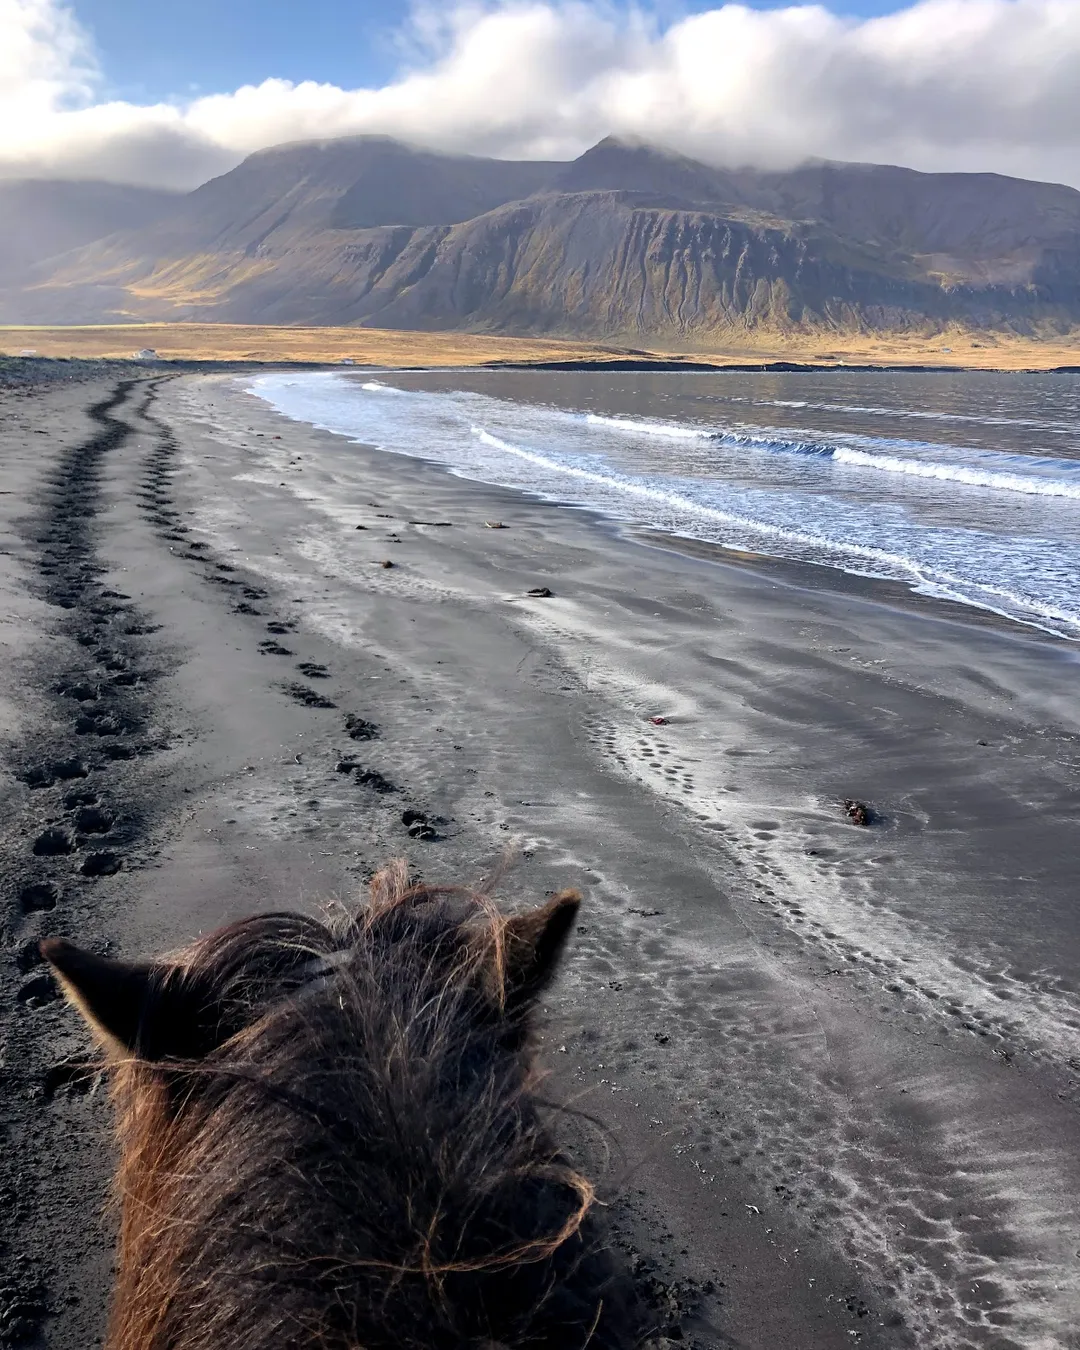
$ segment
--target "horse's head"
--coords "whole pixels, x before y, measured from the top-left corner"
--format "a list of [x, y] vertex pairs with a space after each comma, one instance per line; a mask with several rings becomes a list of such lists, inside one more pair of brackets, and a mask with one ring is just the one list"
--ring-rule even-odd
[[222, 928], [170, 959], [140, 963], [108, 959], [56, 938], [43, 942], [42, 953], [108, 1053], [120, 1117], [122, 1233], [110, 1350], [192, 1350], [212, 1343], [253, 1350], [275, 1345], [439, 1350], [452, 1346], [612, 1346], [623, 1343], [625, 1298], [612, 1294], [612, 1269], [591, 1217], [593, 1188], [550, 1140], [528, 1050], [533, 1008], [556, 969], [581, 901], [570, 891], [514, 917], [501, 915], [486, 896], [456, 889], [409, 887], [402, 865], [375, 878], [370, 905], [331, 924], [291, 913], [261, 916]]
[[[286, 1000], [311, 1000], [332, 983], [372, 974], [407, 994], [435, 992], [452, 998], [459, 1013], [466, 1003], [484, 1026], [501, 1016], [510, 1031], [521, 1031], [538, 996], [551, 980], [581, 903], [577, 892], [565, 891], [539, 907], [511, 917], [502, 916], [484, 895], [453, 888], [408, 887], [401, 864], [375, 876], [370, 906], [331, 926], [295, 913], [264, 914], [221, 928], [170, 959], [130, 962], [97, 955], [61, 938], [45, 938], [40, 947], [69, 1001], [77, 1008], [110, 1058], [165, 1066], [203, 1061]], [[340, 1012], [347, 1011], [339, 988]]]

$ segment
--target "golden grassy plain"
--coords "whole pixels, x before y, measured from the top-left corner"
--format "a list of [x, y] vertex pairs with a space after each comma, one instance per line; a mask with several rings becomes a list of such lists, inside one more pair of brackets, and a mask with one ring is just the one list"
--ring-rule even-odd
[[1080, 331], [1064, 336], [1037, 339], [987, 331], [955, 330], [931, 335], [899, 334], [837, 334], [830, 340], [823, 335], [785, 334], [763, 334], [752, 342], [721, 345], [707, 358], [718, 362], [754, 359], [797, 361], [824, 364], [903, 366], [920, 365], [1004, 371], [1047, 370], [1062, 366], [1080, 366]]
[[724, 364], [783, 360], [827, 365], [928, 365], [998, 370], [1049, 369], [1064, 365], [1080, 365], [1080, 334], [1049, 339], [1034, 339], [989, 332], [954, 331], [933, 335], [817, 335], [755, 332], [718, 336], [715, 346], [705, 344], [691, 352], [570, 341], [452, 333], [435, 333], [343, 327], [283, 327], [252, 325], [173, 323], [58, 327], [0, 327], [0, 352], [16, 355], [27, 349], [45, 357], [128, 358], [141, 349], [153, 349], [163, 359], [235, 362], [288, 362], [337, 363], [344, 361], [390, 368], [412, 366], [464, 366], [499, 362], [600, 361], [631, 356]]
[[489, 337], [454, 333], [427, 333], [344, 327], [281, 327], [248, 325], [171, 323], [66, 327], [0, 327], [0, 349], [10, 355], [29, 349], [47, 357], [128, 358], [141, 349], [153, 349], [161, 358], [177, 360], [335, 363], [348, 359], [360, 365], [395, 367], [426, 365], [464, 366], [499, 361], [596, 361], [625, 355], [625, 350], [595, 344], [520, 338]]

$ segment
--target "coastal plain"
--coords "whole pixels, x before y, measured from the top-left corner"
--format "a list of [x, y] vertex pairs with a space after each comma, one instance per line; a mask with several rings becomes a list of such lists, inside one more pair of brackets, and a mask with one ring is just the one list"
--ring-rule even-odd
[[[3, 956], [0, 985], [5, 1114], [0, 1183], [10, 1218], [0, 1286], [0, 1338], [78, 1350], [101, 1338], [110, 1266], [108, 1110], [80, 1029], [35, 962], [35, 940], [51, 932], [132, 957], [168, 950], [225, 920], [260, 910], [356, 902], [377, 865], [403, 855], [425, 881], [476, 881], [513, 856], [499, 894], [511, 906], [575, 884], [586, 898], [565, 972], [545, 1011], [541, 1049], [552, 1096], [580, 1112], [560, 1125], [599, 1176], [617, 1240], [650, 1302], [656, 1336], [699, 1347], [811, 1350], [850, 1346], [1007, 1350], [1080, 1346], [1080, 1072], [1076, 1060], [1078, 931], [1049, 950], [1042, 919], [1070, 905], [1077, 873], [1080, 742], [1072, 645], [885, 584], [676, 542], [362, 446], [275, 415], [234, 376], [132, 369], [2, 393], [0, 521]], [[1027, 963], [994, 959], [1005, 924], [1028, 933]], [[870, 806], [869, 828], [851, 823], [844, 802]], [[169, 355], [164, 329], [136, 339]], [[341, 505], [343, 478], [364, 487]]]
[[930, 367], [948, 369], [1041, 371], [1080, 366], [1080, 333], [1038, 338], [989, 330], [965, 329], [908, 333], [841, 330], [833, 334], [748, 328], [717, 342], [682, 347], [658, 344], [653, 348], [602, 343], [478, 333], [405, 331], [364, 327], [317, 327], [178, 322], [174, 323], [16, 327], [0, 325], [0, 351], [14, 356], [26, 351], [45, 358], [127, 359], [143, 348], [170, 362], [347, 363], [399, 368], [431, 366], [452, 368], [488, 364], [580, 363], [584, 367], [610, 361], [686, 363], [688, 370], [701, 363], [723, 366], [783, 362], [821, 366]]

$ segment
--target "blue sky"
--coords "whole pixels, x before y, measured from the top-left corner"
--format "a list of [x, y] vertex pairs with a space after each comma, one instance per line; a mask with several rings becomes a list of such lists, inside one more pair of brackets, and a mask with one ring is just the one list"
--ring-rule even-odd
[[[382, 85], [401, 65], [394, 35], [409, 13], [406, 0], [184, 0], [176, 5], [153, 0], [74, 0], [74, 13], [94, 38], [109, 95], [142, 102], [224, 92], [274, 76], [294, 81], [310, 79], [349, 88]], [[896, 0], [836, 0], [827, 7], [844, 14], [867, 16], [889, 13], [903, 6]], [[670, 19], [718, 7], [720, 0], [683, 3], [665, 0], [639, 7]], [[779, 9], [785, 0], [743, 0], [755, 9]]]

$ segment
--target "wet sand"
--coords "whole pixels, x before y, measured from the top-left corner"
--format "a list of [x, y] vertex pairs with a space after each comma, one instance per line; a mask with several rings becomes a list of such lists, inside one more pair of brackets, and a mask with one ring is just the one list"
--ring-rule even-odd
[[[74, 1068], [86, 1042], [33, 961], [33, 939], [53, 931], [132, 956], [171, 947], [230, 916], [356, 894], [375, 865], [404, 853], [427, 880], [476, 878], [514, 841], [522, 858], [502, 889], [509, 904], [577, 883], [587, 905], [543, 1038], [553, 1092], [602, 1120], [606, 1133], [570, 1125], [603, 1177], [614, 1226], [664, 1331], [691, 1345], [803, 1350], [844, 1346], [1049, 1347], [1080, 1345], [1080, 1079], [1075, 892], [1080, 746], [1073, 649], [886, 587], [626, 537], [608, 523], [283, 421], [224, 377], [147, 377], [0, 397], [0, 585], [3, 923], [0, 1339], [80, 1350], [101, 1336], [110, 1251], [103, 1091]], [[865, 830], [846, 819], [844, 799], [868, 802], [876, 820]], [[410, 834], [402, 815], [418, 811], [431, 829]], [[341, 499], [360, 471], [365, 491]]]

